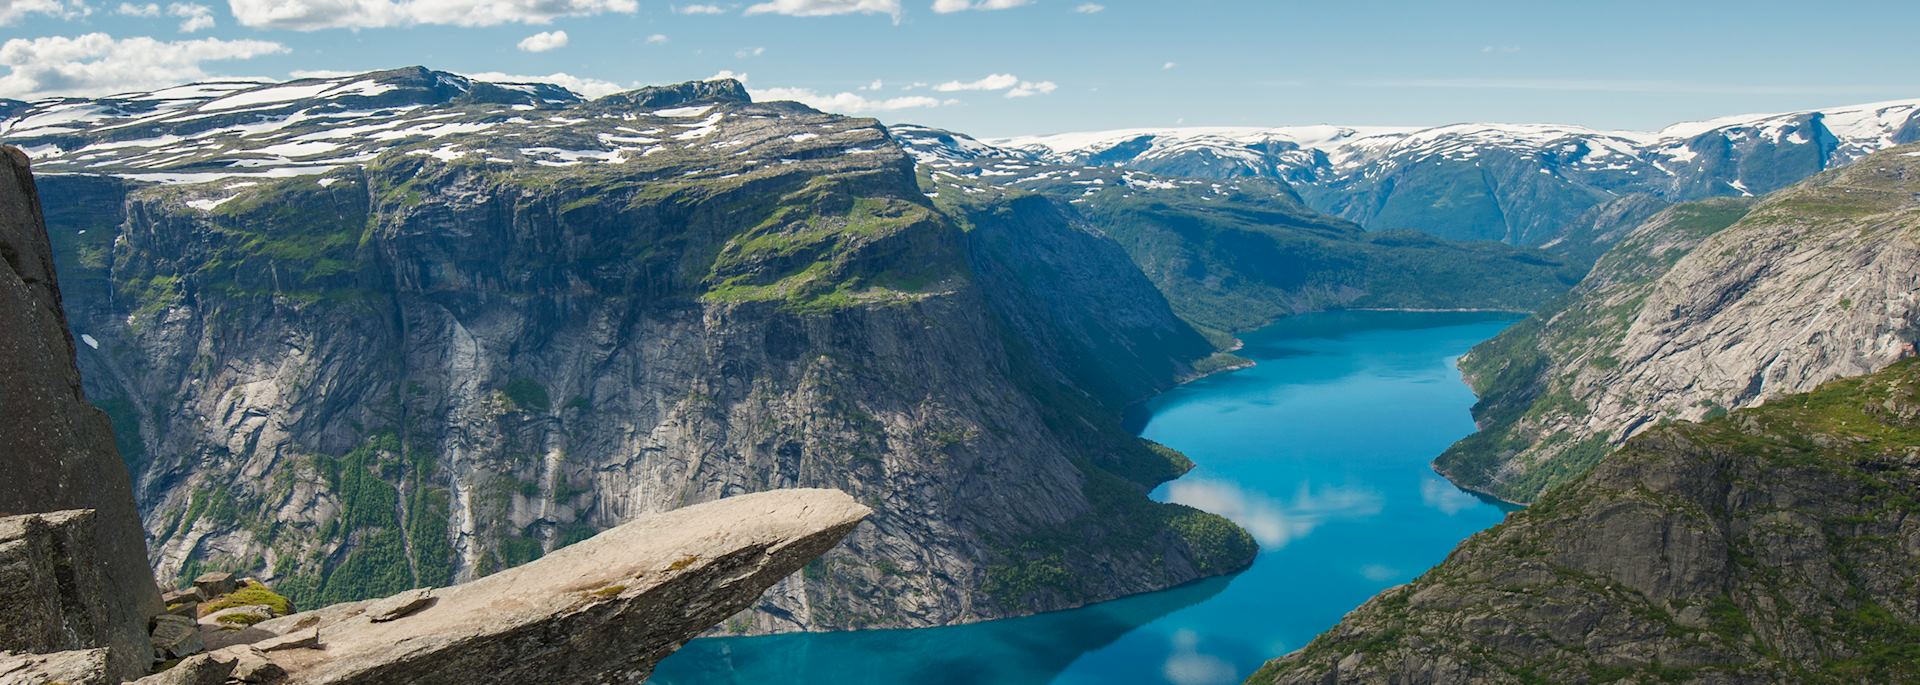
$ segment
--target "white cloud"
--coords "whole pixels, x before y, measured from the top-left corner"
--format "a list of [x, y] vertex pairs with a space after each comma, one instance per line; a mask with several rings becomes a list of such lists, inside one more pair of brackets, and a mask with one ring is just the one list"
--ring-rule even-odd
[[1162, 70], [1171, 70], [1177, 67], [1177, 62], [1168, 61], [1163, 64]]
[[330, 79], [361, 75], [364, 71], [344, 70], [293, 70], [288, 75], [294, 79]]
[[491, 26], [510, 23], [547, 24], [560, 17], [584, 16], [608, 13], [634, 13], [637, 9], [637, 0], [229, 0], [230, 9], [240, 24], [250, 27], [300, 30], [305, 31], [332, 28], [367, 28], [430, 24], [466, 26]]
[[888, 14], [897, 18], [901, 10], [899, 0], [771, 0], [749, 6], [744, 13], [750, 15], [769, 13], [792, 16], [827, 16], [849, 14]]
[[1079, 5], [1074, 8], [1074, 11], [1083, 14], [1092, 14], [1104, 11], [1106, 7], [1100, 4], [1088, 2]]
[[1058, 85], [1050, 81], [1041, 81], [1039, 82], [1022, 82], [1007, 92], [1005, 97], [1012, 98], [1017, 98], [1054, 93]]
[[744, 84], [750, 79], [748, 73], [730, 71], [724, 69], [705, 79], [707, 81], [712, 81], [730, 79], [738, 81]]
[[934, 86], [934, 90], [941, 92], [980, 91], [1003, 90], [1017, 86], [1021, 82], [1016, 75], [1004, 74], [992, 74], [971, 82], [951, 81]]
[[114, 12], [119, 15], [149, 18], [160, 16], [161, 8], [158, 4], [150, 3], [143, 5], [137, 5], [129, 3], [121, 3]]
[[0, 25], [6, 25], [30, 14], [43, 14], [65, 19], [85, 17], [92, 12], [83, 0], [0, 0]]
[[734, 54], [736, 58], [744, 59], [761, 56], [766, 52], [766, 48], [762, 47], [749, 47], [736, 50]]
[[177, 30], [186, 33], [191, 33], [216, 26], [211, 8], [205, 5], [190, 3], [171, 3], [167, 9], [168, 15], [183, 19]]
[[971, 10], [998, 10], [1012, 8], [1030, 4], [1031, 0], [934, 0], [932, 8], [935, 13], [950, 13]]
[[595, 98], [632, 89], [614, 82], [577, 76], [561, 72], [544, 75], [517, 75], [498, 72], [480, 72], [462, 74], [474, 80], [497, 83], [549, 83], [561, 86], [585, 97]]
[[881, 90], [884, 86], [884, 81], [876, 79], [869, 84], [858, 88], [859, 90], [868, 91], [876, 91]]
[[678, 6], [672, 8], [674, 12], [686, 15], [715, 15], [722, 14], [726, 11], [717, 5], [707, 4], [696, 4], [692, 5]]
[[669, 37], [664, 34], [656, 34], [658, 33], [647, 36], [646, 42], [650, 44], [663, 44], [669, 41]]
[[984, 91], [1006, 91], [1007, 98], [1018, 98], [1051, 93], [1057, 89], [1057, 84], [1050, 81], [1024, 81], [1012, 74], [1001, 73], [989, 75], [973, 81], [950, 81], [933, 86], [934, 90], [940, 92]]
[[53, 95], [93, 96], [153, 89], [210, 78], [201, 67], [202, 63], [245, 59], [288, 51], [283, 45], [269, 41], [207, 39], [165, 42], [144, 36], [117, 40], [103, 32], [71, 37], [49, 37], [9, 40], [0, 45], [0, 65], [10, 69], [0, 80], [0, 97], [31, 99]]
[[927, 96], [903, 96], [891, 98], [871, 98], [851, 92], [824, 94], [801, 88], [768, 88], [753, 91], [754, 99], [761, 101], [793, 100], [824, 111], [853, 114], [931, 108], [954, 103]]
[[531, 35], [518, 42], [517, 48], [522, 51], [536, 53], [544, 52], [564, 47], [569, 44], [569, 35], [564, 31], [548, 31]]

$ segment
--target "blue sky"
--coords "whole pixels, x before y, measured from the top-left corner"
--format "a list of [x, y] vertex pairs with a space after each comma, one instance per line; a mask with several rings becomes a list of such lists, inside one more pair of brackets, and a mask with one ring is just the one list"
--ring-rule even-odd
[[142, 89], [213, 76], [274, 77], [419, 65], [464, 73], [547, 76], [593, 91], [742, 73], [758, 97], [797, 97], [826, 108], [995, 136], [1140, 126], [1340, 124], [1433, 125], [1466, 121], [1549, 122], [1648, 130], [1679, 120], [1920, 97], [1919, 2], [1702, 1], [1518, 2], [1219, 0], [755, 0], [713, 4], [643, 0], [195, 0], [188, 2], [97, 0], [0, 0], [0, 97], [24, 98]]

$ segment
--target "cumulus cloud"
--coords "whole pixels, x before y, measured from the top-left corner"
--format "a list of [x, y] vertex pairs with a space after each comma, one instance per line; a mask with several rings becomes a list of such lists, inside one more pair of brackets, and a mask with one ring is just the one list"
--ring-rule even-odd
[[518, 42], [517, 48], [522, 51], [535, 53], [544, 52], [564, 47], [569, 44], [569, 35], [564, 31], [549, 31], [534, 34], [525, 38]]
[[686, 15], [716, 15], [725, 13], [724, 9], [717, 5], [707, 4], [692, 4], [694, 5], [677, 6], [673, 8], [674, 12]]
[[150, 18], [159, 16], [162, 10], [158, 4], [150, 3], [139, 5], [128, 3], [121, 3], [114, 12], [118, 15]]
[[932, 8], [935, 13], [950, 13], [971, 10], [998, 10], [1012, 8], [1030, 4], [1031, 0], [934, 0]]
[[1012, 74], [1001, 73], [989, 75], [973, 81], [950, 81], [933, 86], [934, 90], [940, 92], [984, 91], [1006, 91], [1007, 98], [1016, 98], [1047, 94], [1057, 90], [1057, 84], [1050, 81], [1024, 81]]
[[635, 13], [638, 0], [229, 0], [230, 9], [238, 22], [249, 27], [299, 30], [306, 31], [333, 28], [367, 28], [430, 24], [466, 26], [491, 26], [512, 23], [547, 24], [560, 17], [584, 16], [608, 13]]
[[595, 98], [631, 89], [631, 87], [608, 81], [576, 76], [562, 72], [543, 75], [519, 75], [496, 72], [479, 72], [462, 74], [469, 78], [480, 81], [498, 83], [550, 83], [563, 87], [587, 98]]
[[0, 64], [10, 71], [0, 78], [0, 97], [31, 99], [55, 95], [92, 96], [154, 89], [210, 78], [202, 63], [246, 59], [288, 51], [282, 44], [267, 41], [206, 39], [165, 42], [148, 37], [117, 39], [103, 32], [71, 37], [48, 37], [9, 40], [0, 45]]
[[40, 14], [69, 19], [85, 17], [92, 12], [83, 0], [0, 0], [0, 25], [8, 25], [30, 14]]
[[1007, 92], [1005, 97], [1012, 98], [1017, 98], [1048, 94], [1054, 92], [1058, 85], [1050, 81], [1041, 81], [1039, 82], [1022, 82]]
[[658, 33], [647, 36], [646, 42], [650, 44], [663, 44], [669, 42], [669, 37], [664, 34], [656, 34]]
[[898, 17], [901, 11], [899, 0], [772, 0], [748, 6], [744, 13], [749, 15], [762, 14], [776, 14], [792, 16], [826, 16], [850, 14], [886, 14]]
[[974, 81], [950, 81], [934, 86], [934, 90], [941, 92], [980, 91], [986, 91], [1003, 90], [1017, 86], [1020, 80], [1016, 75], [1004, 74], [991, 74]]
[[704, 80], [709, 81], [713, 81], [731, 79], [744, 83], [748, 82], [749, 76], [747, 73], [723, 69]]
[[871, 98], [852, 92], [825, 94], [802, 88], [768, 88], [753, 91], [754, 99], [761, 101], [791, 100], [825, 111], [851, 114], [931, 108], [953, 103], [928, 96], [904, 96], [889, 98]]
[[1081, 4], [1075, 7], [1073, 11], [1084, 14], [1092, 14], [1102, 12], [1107, 8], [1103, 5], [1089, 2]]
[[1177, 62], [1168, 61], [1163, 64], [1162, 69], [1165, 70], [1171, 70], [1177, 67]]
[[763, 47], [749, 47], [736, 50], [734, 54], [736, 58], [742, 59], [763, 56], [767, 49]]
[[181, 32], [190, 33], [213, 27], [215, 23], [211, 8], [205, 5], [190, 3], [173, 3], [168, 6], [167, 15], [183, 19], [178, 28]]

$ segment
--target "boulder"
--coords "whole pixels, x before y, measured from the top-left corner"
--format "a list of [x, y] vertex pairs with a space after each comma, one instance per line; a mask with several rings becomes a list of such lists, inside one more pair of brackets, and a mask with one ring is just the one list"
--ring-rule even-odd
[[111, 643], [114, 630], [111, 595], [112, 585], [95, 553], [97, 515], [92, 510], [74, 510], [0, 518], [0, 651], [44, 653], [105, 647]]
[[390, 621], [405, 617], [431, 604], [433, 600], [431, 587], [407, 591], [377, 601], [369, 605], [365, 614], [371, 622], [378, 623]]
[[165, 592], [162, 595], [162, 602], [170, 607], [174, 605], [185, 603], [199, 603], [211, 599], [196, 586], [184, 589]]
[[153, 627], [150, 636], [154, 656], [163, 660], [167, 658], [181, 658], [202, 652], [206, 648], [197, 623], [194, 619], [170, 614], [163, 614], [152, 618]]
[[213, 653], [233, 658], [237, 665], [228, 677], [230, 683], [235, 682], [253, 685], [267, 685], [284, 682], [287, 675], [286, 671], [276, 663], [262, 650], [248, 646], [237, 646], [223, 649]]
[[193, 586], [206, 600], [232, 593], [240, 587], [240, 580], [235, 574], [227, 572], [206, 572], [194, 579]]
[[40, 654], [0, 652], [0, 684], [40, 685], [52, 683], [62, 683], [66, 685], [109, 685], [120, 681], [107, 677], [108, 650], [103, 648]]
[[833, 490], [782, 490], [746, 495], [643, 517], [519, 567], [463, 584], [434, 590], [431, 604], [413, 609], [403, 620], [373, 621], [370, 612], [385, 602], [342, 604], [264, 622], [257, 628], [285, 632], [320, 649], [292, 649], [283, 644], [256, 644], [288, 672], [290, 681], [306, 684], [379, 684], [450, 685], [579, 682], [643, 682], [658, 661], [700, 633], [753, 603], [766, 589], [839, 543], [871, 511], [849, 496]]
[[[109, 421], [84, 396], [39, 200], [26, 155], [14, 146], [0, 146], [0, 418], [0, 464], [8, 474], [0, 482], [0, 517], [76, 509], [95, 509], [94, 528], [87, 554], [103, 591], [73, 596], [88, 606], [67, 612], [98, 616], [60, 646], [66, 649], [108, 647], [110, 676], [127, 679], [145, 673], [149, 663], [148, 618], [164, 610], [148, 564], [145, 539], [126, 467], [117, 450]], [[0, 642], [0, 649], [19, 649], [18, 645]]]
[[239, 664], [239, 659], [230, 652], [199, 654], [182, 660], [171, 668], [136, 680], [132, 685], [224, 685]]

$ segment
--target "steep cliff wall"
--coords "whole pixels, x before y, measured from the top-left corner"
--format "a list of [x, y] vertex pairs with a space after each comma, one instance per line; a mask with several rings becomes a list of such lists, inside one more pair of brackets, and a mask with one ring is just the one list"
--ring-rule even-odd
[[[176, 579], [208, 565], [251, 570], [310, 605], [468, 579], [524, 562], [638, 515], [746, 492], [797, 486], [840, 488], [877, 512], [844, 545], [775, 588], [758, 611], [726, 624], [733, 631], [931, 625], [1066, 607], [1231, 571], [1251, 560], [1250, 539], [1219, 517], [1145, 500], [1148, 487], [1185, 469], [1185, 460], [1122, 432], [1107, 407], [1180, 378], [1194, 333], [1160, 309], [1139, 329], [1077, 342], [1035, 340], [1030, 331], [1099, 330], [1006, 305], [1011, 285], [976, 274], [969, 239], [917, 190], [909, 161], [874, 122], [678, 89], [659, 102], [599, 101], [529, 110], [458, 103], [430, 105], [480, 122], [556, 118], [400, 144], [375, 160], [316, 175], [129, 187], [122, 226], [111, 238], [72, 241], [112, 249], [96, 276], [111, 287], [72, 299], [77, 327], [100, 342], [82, 356], [93, 391], [143, 456], [137, 485], [161, 576]], [[1109, 342], [1158, 340], [1107, 387], [1081, 387], [1090, 374], [1065, 365]], [[638, 147], [582, 163], [575, 151], [610, 139]], [[95, 178], [63, 176], [53, 188], [91, 194], [111, 185]]]
[[1473, 350], [1460, 364], [1482, 399], [1475, 412], [1482, 430], [1451, 448], [1435, 465], [1458, 482], [1511, 500], [1526, 501], [1580, 473], [1628, 437], [1668, 419], [1699, 419], [1813, 387], [1832, 378], [1868, 373], [1913, 353], [1920, 331], [1920, 183], [1920, 157], [1911, 146], [1883, 152], [1755, 202], [1728, 200], [1683, 206], [1656, 217], [1624, 239], [1574, 292], [1553, 307]]
[[76, 363], [73, 337], [69, 333], [37, 190], [25, 155], [14, 147], [0, 147], [0, 418], [0, 461], [7, 475], [0, 479], [0, 516], [81, 508], [97, 510], [89, 526], [87, 557], [97, 561], [102, 578], [97, 584], [109, 595], [85, 598], [98, 606], [100, 616], [58, 632], [67, 644], [0, 645], [0, 649], [109, 647], [111, 673], [126, 676], [144, 672], [150, 657], [146, 619], [161, 611], [159, 596], [145, 562], [147, 553], [126, 470], [116, 450], [107, 418], [87, 402]]

